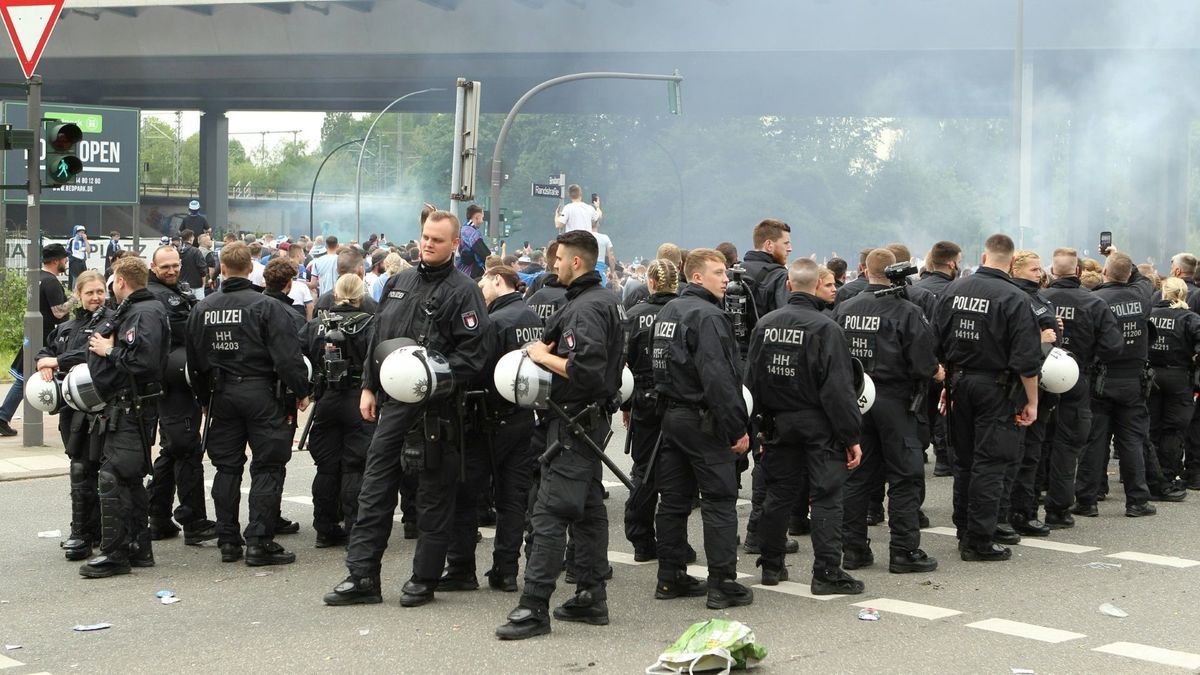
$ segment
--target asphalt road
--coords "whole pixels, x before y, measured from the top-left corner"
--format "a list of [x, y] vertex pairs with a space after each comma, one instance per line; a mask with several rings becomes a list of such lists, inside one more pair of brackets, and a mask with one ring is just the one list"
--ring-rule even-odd
[[[614, 563], [616, 578], [609, 584], [611, 625], [600, 627], [555, 622], [552, 635], [516, 643], [500, 643], [492, 635], [518, 597], [490, 590], [439, 595], [433, 604], [409, 610], [398, 606], [399, 588], [409, 574], [413, 542], [403, 540], [398, 526], [384, 563], [382, 606], [325, 608], [320, 597], [345, 576], [341, 549], [314, 550], [310, 507], [304, 503], [313, 472], [308, 455], [296, 454], [289, 468], [284, 514], [305, 524], [300, 534], [278, 539], [298, 554], [297, 564], [259, 569], [220, 562], [216, 547], [188, 548], [178, 539], [155, 543], [157, 566], [111, 580], [84, 580], [62, 556], [56, 539], [38, 538], [38, 531], [70, 529], [66, 477], [0, 483], [4, 517], [0, 525], [0, 643], [21, 647], [0, 652], [0, 668], [7, 674], [91, 672], [353, 672], [640, 673], [692, 623], [717, 616], [734, 618], [750, 626], [770, 654], [762, 665], [768, 672], [841, 672], [1012, 673], [1021, 668], [1040, 673], [1152, 672], [1200, 670], [1200, 539], [1197, 535], [1200, 492], [1180, 504], [1160, 504], [1158, 517], [1125, 519], [1119, 484], [1097, 517], [1043, 541], [1098, 549], [1069, 551], [1018, 546], [1010, 563], [964, 563], [957, 559], [954, 536], [925, 533], [922, 547], [941, 561], [941, 569], [928, 575], [890, 575], [883, 563], [854, 573], [866, 583], [865, 595], [819, 600], [805, 596], [811, 557], [807, 541], [789, 561], [796, 585], [757, 590], [754, 605], [717, 613], [704, 608], [704, 599], [654, 600], [655, 566]], [[926, 510], [936, 528], [950, 526], [950, 478], [929, 478]], [[620, 528], [624, 487], [614, 487], [609, 501], [612, 550], [630, 553]], [[859, 621], [858, 601], [881, 607], [881, 621]], [[872, 528], [876, 559], [886, 556], [886, 529]], [[1125, 552], [1185, 558], [1147, 561], [1108, 557]], [[1130, 615], [1120, 620], [1100, 613], [1102, 603], [1112, 603]], [[173, 590], [182, 602], [162, 606], [154, 593]], [[491, 561], [487, 538], [479, 548], [479, 569], [484, 571]], [[1154, 656], [1159, 663], [1102, 652], [1097, 648]], [[108, 630], [80, 633], [74, 625], [111, 622]], [[739, 571], [755, 576], [754, 556], [741, 555]], [[690, 540], [700, 544], [699, 513], [691, 521]], [[617, 432], [609, 448], [619, 455], [624, 435]], [[750, 506], [738, 506], [743, 525]], [[995, 626], [1024, 637], [984, 629]]]

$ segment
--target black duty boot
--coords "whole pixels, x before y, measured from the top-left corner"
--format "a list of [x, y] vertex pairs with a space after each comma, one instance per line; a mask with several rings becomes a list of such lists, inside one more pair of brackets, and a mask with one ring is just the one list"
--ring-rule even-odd
[[488, 571], [485, 575], [488, 579], [488, 584], [490, 588], [505, 592], [518, 592], [518, 582], [516, 576], [503, 574], [497, 570], [493, 569]]
[[400, 601], [401, 606], [408, 607], [416, 607], [424, 605], [434, 600], [435, 584], [431, 584], [419, 582], [413, 579], [411, 579], [405, 583], [401, 589], [402, 593]]
[[1181, 502], [1185, 500], [1187, 495], [1185, 488], [1177, 487], [1172, 483], [1167, 483], [1150, 490], [1150, 500], [1164, 502]]
[[824, 568], [814, 571], [809, 591], [814, 595], [853, 595], [863, 593], [865, 587], [861, 581], [855, 579], [840, 568]]
[[929, 556], [921, 548], [906, 552], [892, 552], [889, 564], [889, 573], [926, 573], [935, 571], [938, 565], [937, 560]]
[[1014, 545], [1019, 543], [1021, 538], [1011, 524], [998, 522], [993, 535], [993, 541], [1001, 544], [1010, 545]]
[[1010, 549], [997, 543], [990, 542], [975, 544], [971, 544], [964, 542], [960, 547], [960, 558], [964, 561], [977, 561], [982, 562], [1005, 561], [1010, 559], [1012, 554]]
[[300, 528], [300, 523], [286, 519], [281, 516], [277, 522], [274, 532], [275, 535], [287, 535], [299, 533]]
[[753, 594], [752, 590], [731, 579], [725, 579], [718, 584], [708, 586], [706, 606], [709, 609], [723, 609], [734, 606], [745, 606], [753, 603]]
[[497, 637], [502, 640], [520, 640], [551, 633], [551, 627], [547, 608], [530, 608], [519, 606], [508, 614], [507, 623], [497, 628], [495, 632]]
[[596, 600], [589, 591], [579, 591], [560, 606], [555, 608], [553, 612], [553, 617], [559, 620], [586, 623], [590, 625], [609, 625], [609, 617], [606, 600]]
[[93, 552], [93, 542], [89, 534], [77, 532], [73, 529], [68, 539], [59, 544], [63, 550], [65, 559], [69, 561], [74, 561], [85, 560], [91, 557]]
[[360, 604], [377, 604], [382, 602], [382, 598], [378, 576], [358, 577], [351, 575], [323, 597], [324, 604], [331, 606], [342, 606]]
[[130, 543], [129, 550], [129, 561], [132, 567], [151, 567], [155, 566], [155, 561], [152, 548], [151, 537], [148, 531], [145, 531]]
[[448, 571], [439, 579], [436, 590], [442, 592], [448, 592], [471, 591], [478, 590], [480, 586], [474, 571], [468, 572], [462, 572]]
[[228, 563], [236, 562], [242, 559], [243, 555], [243, 546], [233, 543], [220, 544], [221, 562]]
[[[748, 532], [743, 547], [744, 552], [757, 555], [761, 555], [761, 546], [756, 532]], [[788, 538], [785, 544], [785, 553], [790, 554], [798, 553], [799, 549], [799, 543], [797, 540]], [[694, 562], [694, 559], [688, 562]]]
[[780, 561], [768, 561], [760, 557], [755, 565], [763, 568], [760, 577], [762, 586], [776, 586], [782, 581], [787, 581], [789, 577], [787, 566]]
[[82, 462], [71, 462], [70, 467], [70, 494], [72, 515], [70, 533], [68, 539], [60, 544], [66, 560], [71, 561], [85, 560], [92, 557], [93, 546], [100, 546], [100, 537], [96, 527], [99, 513], [96, 479], [94, 474], [89, 474], [88, 465]]
[[867, 545], [862, 547], [854, 546], [843, 546], [843, 560], [842, 567], [846, 570], [854, 570], [872, 566], [874, 563], [874, 557], [869, 545], [871, 540], [867, 539]]
[[80, 567], [80, 575], [86, 578], [103, 578], [130, 573], [131, 567], [126, 550], [118, 549], [111, 554], [95, 557]]
[[316, 536], [315, 545], [316, 548], [326, 548], [344, 546], [348, 543], [348, 534], [340, 525], [335, 525], [332, 529], [326, 532], [318, 532]]
[[673, 580], [658, 580], [655, 591], [655, 599], [666, 600], [682, 597], [698, 597], [708, 594], [704, 581], [680, 571]]
[[1022, 536], [1041, 537], [1049, 536], [1051, 529], [1044, 523], [1034, 517], [1032, 519], [1023, 514], [1014, 513], [1010, 515], [1010, 523], [1015, 532]]
[[184, 527], [184, 544], [190, 546], [200, 546], [206, 541], [214, 540], [219, 536], [216, 523], [212, 520], [202, 519], [189, 524]]
[[248, 545], [245, 554], [245, 562], [247, 566], [263, 566], [292, 564], [296, 559], [296, 555], [275, 542], [271, 541], [260, 545]]
[[1045, 526], [1051, 530], [1072, 528], [1075, 524], [1075, 520], [1069, 511], [1057, 511], [1047, 510], [1044, 522]]
[[171, 518], [160, 518], [156, 517], [150, 519], [150, 524], [149, 529], [152, 540], [158, 541], [176, 537], [182, 530], [173, 522]]
[[929, 518], [923, 511], [919, 509], [918, 512], [918, 528], [923, 529], [929, 528], [931, 524]]
[[1085, 517], [1098, 517], [1099, 513], [1097, 505], [1094, 503], [1087, 503], [1077, 502], [1070, 510], [1071, 513], [1077, 515]]
[[1126, 508], [1125, 515], [1132, 518], [1148, 516], [1153, 516], [1158, 512], [1154, 505], [1147, 503], [1130, 504]]

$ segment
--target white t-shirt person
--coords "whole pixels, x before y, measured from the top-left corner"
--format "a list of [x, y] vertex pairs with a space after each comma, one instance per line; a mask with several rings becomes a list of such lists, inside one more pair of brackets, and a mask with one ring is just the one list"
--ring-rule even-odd
[[563, 207], [558, 217], [558, 222], [563, 225], [563, 232], [568, 232], [579, 230], [591, 232], [593, 223], [598, 222], [600, 218], [600, 212], [590, 204], [579, 201], [572, 201]]

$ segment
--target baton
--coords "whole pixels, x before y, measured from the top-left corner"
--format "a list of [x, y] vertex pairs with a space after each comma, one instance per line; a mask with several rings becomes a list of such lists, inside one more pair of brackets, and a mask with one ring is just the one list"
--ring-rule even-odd
[[297, 448], [297, 452], [304, 452], [307, 441], [311, 430], [314, 424], [316, 408], [319, 402], [313, 403], [313, 405], [302, 431]]
[[[612, 473], [629, 489], [633, 490], [633, 484], [629, 477], [622, 471], [586, 433], [578, 420], [585, 415], [591, 414], [596, 407], [595, 403], [590, 404], [576, 416], [572, 417], [556, 402], [549, 400], [548, 406], [567, 426], [570, 435], [579, 439], [590, 448]], [[557, 438], [539, 459], [540, 463], [547, 464], [561, 451], [561, 444]]]

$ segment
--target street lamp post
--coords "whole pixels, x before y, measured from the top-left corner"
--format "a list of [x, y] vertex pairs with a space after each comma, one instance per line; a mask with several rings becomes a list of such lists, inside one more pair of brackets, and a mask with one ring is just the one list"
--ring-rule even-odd
[[445, 91], [445, 88], [428, 88], [408, 93], [392, 101], [375, 117], [361, 142], [356, 171], [355, 200], [356, 240], [361, 242], [361, 174], [363, 157], [367, 145], [367, 141], [375, 127], [385, 114], [395, 105], [408, 98], [419, 94], [437, 91]]
[[499, 218], [500, 206], [500, 191], [502, 176], [502, 151], [507, 136], [516, 116], [532, 97], [544, 90], [564, 83], [588, 79], [609, 79], [654, 80], [678, 83], [684, 79], [677, 73], [670, 75], [614, 72], [587, 72], [567, 75], [551, 79], [536, 85], [519, 98], [504, 120], [497, 138], [492, 162], [489, 229], [489, 236], [496, 239], [501, 235]]
[[314, 177], [310, 195], [309, 213], [310, 217], [310, 240], [315, 238], [314, 222], [314, 211], [315, 191], [318, 179], [323, 168], [330, 158], [339, 150], [352, 144], [364, 142], [364, 138], [350, 140], [343, 143], [332, 149], [324, 158], [318, 168]]

